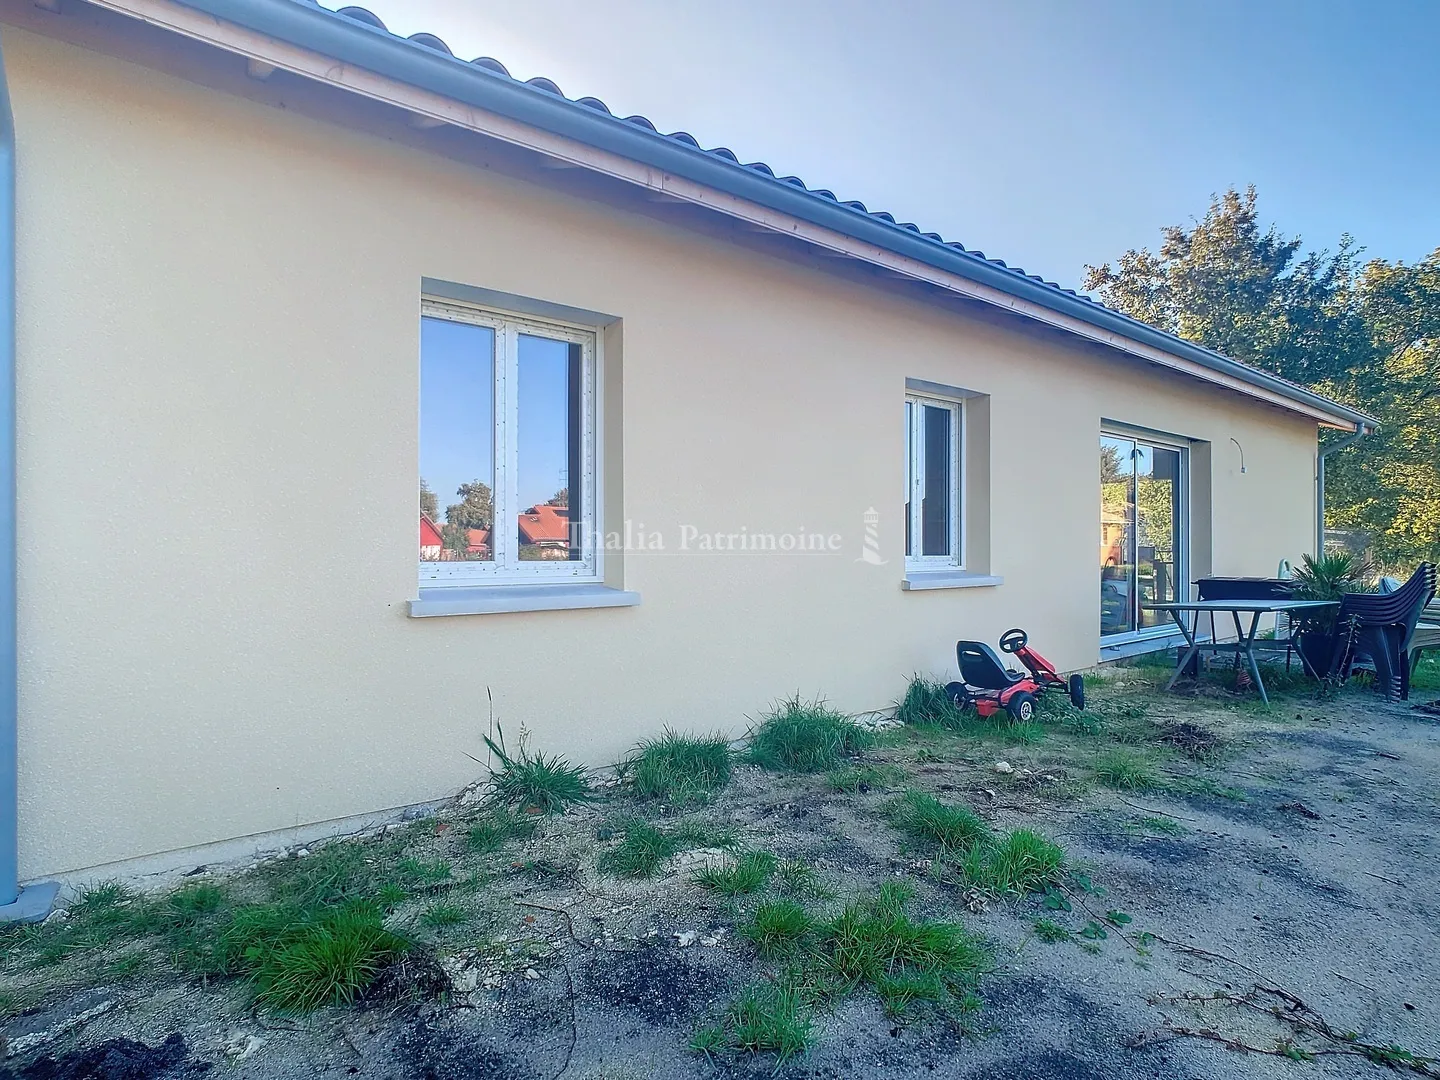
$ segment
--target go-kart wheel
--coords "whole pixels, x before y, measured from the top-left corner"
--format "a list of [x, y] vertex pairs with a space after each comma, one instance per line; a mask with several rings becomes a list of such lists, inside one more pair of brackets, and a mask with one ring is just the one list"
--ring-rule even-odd
[[1017, 652], [1028, 644], [1028, 634], [1021, 628], [1012, 628], [1000, 636], [999, 643], [1000, 647], [1004, 652], [1013, 654]]
[[1005, 708], [1012, 720], [1018, 723], [1025, 723], [1033, 719], [1037, 705], [1036, 697], [1028, 691], [1019, 691], [1009, 698]]
[[1068, 686], [1069, 694], [1072, 705], [1078, 709], [1085, 709], [1085, 694], [1083, 678], [1078, 672], [1070, 676]]
[[967, 710], [972, 703], [972, 698], [967, 686], [962, 682], [951, 682], [946, 685], [945, 690], [948, 699], [961, 711]]

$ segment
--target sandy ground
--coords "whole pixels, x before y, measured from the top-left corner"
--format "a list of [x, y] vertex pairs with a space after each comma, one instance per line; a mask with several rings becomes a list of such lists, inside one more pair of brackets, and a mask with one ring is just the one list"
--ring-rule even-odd
[[[1190, 720], [1223, 737], [1224, 752], [1207, 765], [1176, 757], [1164, 768], [1184, 780], [1165, 792], [1125, 793], [1079, 784], [1095, 751], [1084, 738], [1056, 736], [1025, 748], [961, 737], [917, 739], [870, 756], [905, 768], [909, 784], [974, 806], [997, 827], [1031, 826], [1056, 839], [1104, 895], [1081, 895], [1071, 912], [1042, 911], [1039, 897], [977, 906], [961, 890], [934, 882], [883, 816], [893, 792], [833, 793], [820, 777], [777, 777], [746, 765], [703, 816], [735, 826], [745, 842], [812, 865], [840, 900], [897, 876], [915, 882], [917, 912], [965, 921], [993, 941], [997, 967], [979, 985], [984, 1004], [967, 1033], [942, 1023], [896, 1023], [864, 992], [819, 1015], [813, 1049], [778, 1070], [789, 1077], [1200, 1078], [1385, 1075], [1361, 1055], [1325, 1052], [1306, 1064], [1256, 1050], [1343, 1051], [1347, 1044], [1315, 1035], [1315, 1027], [1440, 1058], [1440, 716], [1354, 692], [1330, 702], [1298, 694], [1266, 712], [1220, 692], [1198, 698], [1154, 698], [1150, 722]], [[690, 882], [696, 856], [682, 856], [652, 881], [624, 882], [596, 873], [597, 828], [616, 808], [600, 804], [549, 822], [535, 838], [505, 851], [503, 873], [487, 892], [485, 944], [473, 955], [475, 991], [326, 1012], [298, 1021], [253, 1012], [240, 985], [203, 986], [165, 973], [111, 987], [116, 1005], [44, 1049], [57, 1058], [120, 1036], [156, 1045], [177, 1031], [186, 1038], [188, 1066], [134, 1075], [187, 1076], [214, 1062], [210, 1075], [263, 1079], [304, 1076], [528, 1080], [770, 1076], [777, 1064], [768, 1054], [707, 1058], [688, 1049], [689, 1036], [767, 968], [734, 930], [753, 900], [722, 901]], [[1040, 941], [1032, 926], [1041, 915], [1078, 930], [1114, 910], [1132, 917], [1101, 940]], [[433, 947], [463, 961], [471, 947], [459, 930]], [[7, 1062], [14, 1076], [44, 1076], [21, 1054]], [[1179, 823], [1169, 831], [1152, 827], [1163, 816]], [[1002, 758], [1017, 772], [995, 772]]]

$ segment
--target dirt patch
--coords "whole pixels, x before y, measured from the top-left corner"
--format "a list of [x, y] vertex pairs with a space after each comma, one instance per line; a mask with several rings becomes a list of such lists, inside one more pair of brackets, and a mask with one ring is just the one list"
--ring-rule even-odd
[[693, 1025], [699, 1017], [715, 1007], [733, 988], [730, 981], [701, 959], [706, 954], [697, 946], [686, 949], [653, 946], [591, 956], [582, 974], [583, 992], [598, 1002], [634, 1015], [646, 1023], [659, 1026]]
[[[213, 1067], [210, 1063], [190, 1060], [186, 1039], [177, 1031], [155, 1047], [126, 1038], [110, 1039], [84, 1050], [79, 1050], [58, 1058], [40, 1057], [22, 1070], [16, 1080], [150, 1080], [155, 1077], [170, 1080], [186, 1080], [204, 1075]], [[7, 1080], [17, 1076], [5, 1069], [0, 1075]]]

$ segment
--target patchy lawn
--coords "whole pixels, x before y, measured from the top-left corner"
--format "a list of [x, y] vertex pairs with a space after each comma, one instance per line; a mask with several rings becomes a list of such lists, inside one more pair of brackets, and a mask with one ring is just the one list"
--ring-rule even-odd
[[230, 1077], [603, 1078], [762, 1076], [1152, 1077], [1380, 1076], [1382, 1067], [1439, 1077], [1440, 1037], [1440, 715], [1419, 708], [1440, 689], [1440, 661], [1422, 667], [1413, 703], [1388, 706], [1358, 687], [1327, 700], [1276, 671], [1271, 708], [1230, 692], [1232, 674], [1216, 671], [1191, 695], [1159, 694], [1160, 667], [1128, 667], [1088, 686], [1092, 706], [1081, 714], [1053, 697], [1032, 725], [993, 723], [951, 715], [925, 684], [906, 693], [898, 727], [855, 726], [818, 700], [792, 699], [735, 754], [719, 739], [678, 726], [592, 793], [565, 762], [509, 752], [508, 804], [473, 803], [372, 835], [288, 853], [241, 874], [198, 874], [175, 893], [141, 896], [102, 882], [45, 927], [1, 929], [0, 1004], [7, 1055], [0, 1077], [196, 1076], [217, 1065]]

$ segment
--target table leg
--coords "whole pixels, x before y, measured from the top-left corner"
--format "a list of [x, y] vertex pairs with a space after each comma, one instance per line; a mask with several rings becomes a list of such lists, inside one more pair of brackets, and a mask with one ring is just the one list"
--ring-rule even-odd
[[[1198, 658], [1199, 648], [1196, 644], [1196, 639], [1198, 628], [1199, 612], [1194, 613], [1194, 627], [1187, 628], [1184, 621], [1184, 612], [1173, 610], [1169, 612], [1186, 640], [1186, 648], [1179, 660], [1175, 671], [1164, 689], [1168, 691], [1172, 689], [1177, 681], [1186, 670], [1192, 658]], [[1197, 661], [1197, 679], [1198, 677], [1198, 659]]]
[[[1261, 612], [1254, 612], [1252, 617], [1248, 633], [1242, 637], [1242, 646], [1250, 673], [1263, 702], [1268, 705], [1268, 696], [1259, 671], [1258, 664], [1254, 651], [1254, 645], [1261, 616]], [[1237, 612], [1236, 619], [1238, 627], [1239, 620]]]

